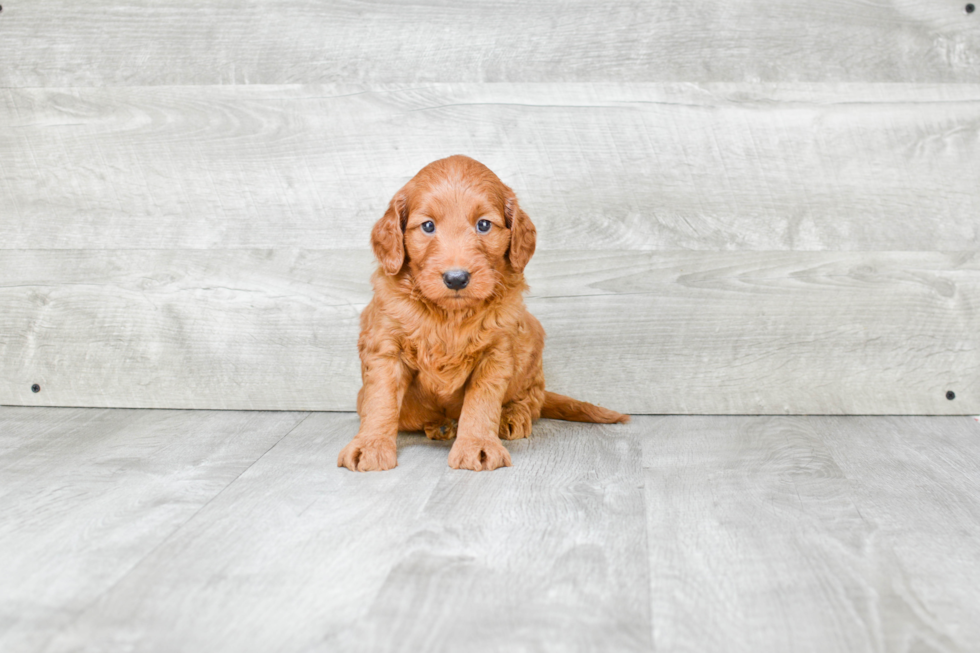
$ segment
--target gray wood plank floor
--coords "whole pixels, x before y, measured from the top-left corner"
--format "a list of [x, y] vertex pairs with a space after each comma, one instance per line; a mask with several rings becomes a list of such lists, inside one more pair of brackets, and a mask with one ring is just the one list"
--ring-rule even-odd
[[0, 408], [0, 617], [0, 651], [40, 651], [52, 636], [67, 626], [136, 569], [142, 559], [161, 546], [189, 520], [307, 416], [299, 413], [145, 411], [88, 409], [24, 410]]
[[400, 435], [399, 466], [391, 472], [361, 475], [334, 467], [336, 453], [357, 428], [353, 414], [2, 407], [0, 422], [0, 649], [14, 653], [41, 651], [546, 651], [976, 651], [980, 641], [980, 424], [968, 417], [637, 417], [631, 425], [597, 426], [541, 420], [529, 440], [509, 443], [515, 467], [483, 474], [452, 470], [445, 465], [449, 445], [414, 434]]

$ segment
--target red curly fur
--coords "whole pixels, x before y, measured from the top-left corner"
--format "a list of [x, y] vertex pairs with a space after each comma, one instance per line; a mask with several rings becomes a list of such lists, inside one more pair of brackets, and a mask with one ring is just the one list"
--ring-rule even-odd
[[[479, 471], [511, 465], [510, 455], [500, 440], [528, 437], [534, 420], [544, 417], [601, 423], [627, 422], [626, 415], [546, 391], [541, 359], [546, 335], [540, 323], [527, 311], [522, 296], [527, 287], [522, 272], [535, 250], [536, 230], [513, 193], [492, 171], [473, 159], [458, 155], [430, 163], [393, 196], [387, 211], [372, 229], [371, 243], [380, 265], [372, 277], [375, 296], [362, 313], [358, 346], [362, 363], [362, 385], [356, 405], [362, 422], [357, 436], [340, 452], [337, 465], [360, 471], [392, 469], [397, 463], [396, 432], [423, 430], [432, 439], [457, 438], [449, 454], [449, 466]], [[450, 289], [442, 278], [450, 268], [469, 271], [469, 283], [463, 289]], [[476, 225], [481, 220], [491, 221], [489, 232], [479, 233]], [[421, 227], [429, 221], [435, 226], [430, 234]]]

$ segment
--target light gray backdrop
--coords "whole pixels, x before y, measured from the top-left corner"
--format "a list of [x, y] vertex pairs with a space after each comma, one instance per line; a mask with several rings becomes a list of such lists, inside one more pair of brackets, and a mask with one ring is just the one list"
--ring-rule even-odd
[[952, 0], [887, 0], [881, 3], [807, 3], [785, 0], [658, 2], [238, 2], [77, 2], [37, 0], [5, 5], [0, 17], [0, 404], [352, 411], [360, 382], [356, 348], [358, 313], [370, 298], [368, 232], [395, 190], [430, 160], [460, 152], [482, 160], [513, 188], [539, 229], [538, 253], [529, 267], [529, 306], [547, 328], [546, 370], [551, 389], [635, 413], [978, 413], [980, 400], [980, 18]]

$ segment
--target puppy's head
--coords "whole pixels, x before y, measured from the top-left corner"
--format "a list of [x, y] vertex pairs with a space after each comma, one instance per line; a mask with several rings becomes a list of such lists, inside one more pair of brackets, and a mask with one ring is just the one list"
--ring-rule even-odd
[[536, 247], [536, 228], [519, 206], [514, 192], [500, 181], [495, 174], [479, 162], [464, 156], [458, 155], [436, 161], [425, 167], [393, 197], [385, 214], [373, 227], [371, 241], [375, 254], [386, 274], [393, 276], [408, 274], [428, 300], [448, 310], [472, 307], [492, 297], [501, 285], [522, 274]]

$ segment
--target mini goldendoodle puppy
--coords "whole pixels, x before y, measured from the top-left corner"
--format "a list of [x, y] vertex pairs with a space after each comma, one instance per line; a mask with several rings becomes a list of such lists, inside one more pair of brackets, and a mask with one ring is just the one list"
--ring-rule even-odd
[[627, 415], [546, 391], [542, 364], [545, 330], [524, 306], [524, 269], [536, 247], [536, 229], [519, 205], [514, 192], [483, 164], [460, 154], [430, 163], [393, 196], [387, 211], [373, 228], [371, 242], [380, 266], [372, 277], [374, 297], [362, 313], [358, 344], [362, 365], [362, 385], [356, 407], [361, 420], [359, 433], [340, 453], [337, 465], [358, 471], [386, 470], [397, 466], [396, 432], [424, 430], [431, 439], [456, 438], [449, 455], [450, 467], [480, 471], [511, 465], [509, 453], [500, 441], [527, 437], [537, 417], [599, 423], [627, 423]]

